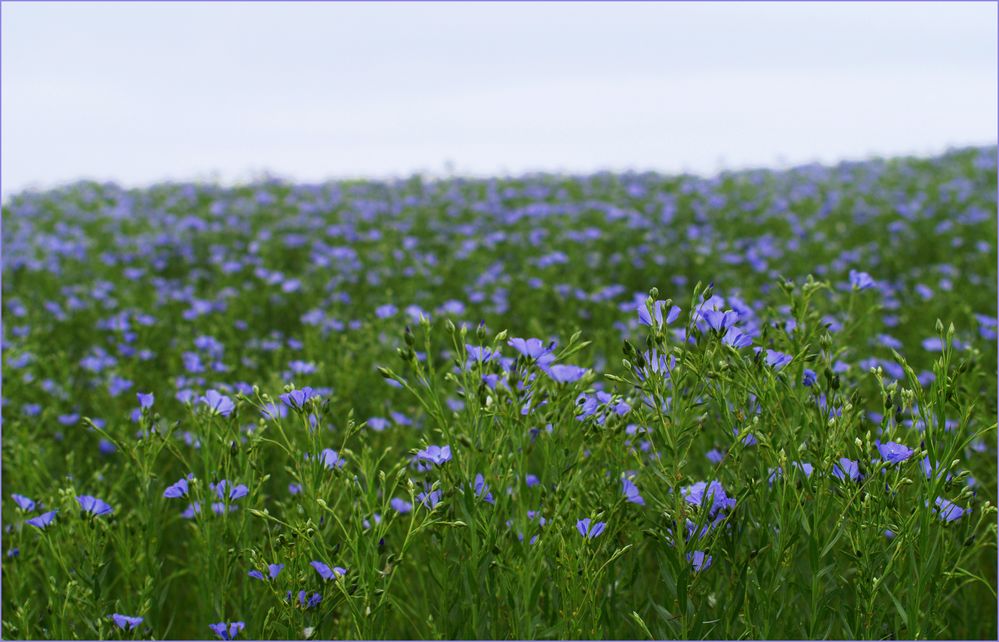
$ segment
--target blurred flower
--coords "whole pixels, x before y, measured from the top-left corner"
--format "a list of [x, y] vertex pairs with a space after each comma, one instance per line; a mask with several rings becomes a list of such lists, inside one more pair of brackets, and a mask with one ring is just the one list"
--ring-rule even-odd
[[129, 616], [115, 613], [110, 616], [118, 628], [124, 630], [131, 630], [140, 625], [143, 621], [143, 617]]
[[30, 512], [35, 510], [36, 505], [34, 501], [27, 497], [17, 494], [12, 494], [11, 497], [18, 505], [20, 509], [26, 512]]
[[26, 520], [26, 524], [30, 525], [43, 530], [51, 524], [58, 512], [58, 510], [54, 510], [45, 513], [34, 518]]
[[222, 640], [234, 640], [240, 632], [244, 630], [245, 626], [243, 621], [229, 623], [221, 622], [209, 625], [209, 628]]
[[229, 397], [222, 395], [214, 390], [208, 390], [198, 401], [207, 406], [212, 414], [217, 414], [226, 417], [230, 416], [236, 406]]
[[633, 503], [644, 506], [645, 502], [641, 495], [640, 495], [638, 487], [631, 480], [626, 477], [622, 477], [621, 481], [622, 483], [622, 491], [627, 501]]
[[452, 459], [452, 453], [449, 445], [441, 446], [431, 445], [424, 449], [417, 452], [417, 457], [419, 460], [428, 461], [436, 465], [442, 465]]

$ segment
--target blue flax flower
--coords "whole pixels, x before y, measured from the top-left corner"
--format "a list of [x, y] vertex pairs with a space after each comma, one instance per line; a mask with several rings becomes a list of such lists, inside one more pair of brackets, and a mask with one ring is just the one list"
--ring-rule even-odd
[[166, 498], [179, 498], [187, 495], [189, 488], [188, 478], [182, 478], [175, 483], [171, 485], [164, 491], [163, 496]]
[[282, 402], [288, 407], [294, 410], [299, 410], [303, 409], [309, 400], [319, 397], [313, 388], [307, 386], [300, 389], [293, 390], [279, 396]]
[[535, 338], [511, 338], [507, 343], [525, 357], [543, 364], [547, 364], [554, 360], [554, 356], [552, 353], [554, 345], [553, 343], [546, 345], [541, 339]]
[[712, 556], [703, 551], [697, 550], [687, 554], [687, 559], [692, 565], [694, 571], [698, 572], [705, 570], [711, 566], [713, 560]]
[[54, 510], [45, 513], [34, 518], [26, 520], [26, 524], [30, 525], [43, 530], [51, 524], [58, 512], [58, 510]]
[[21, 510], [27, 512], [35, 511], [36, 503], [28, 497], [17, 494], [12, 494], [11, 497], [18, 505]]
[[654, 326], [659, 327], [673, 323], [679, 316], [681, 309], [673, 304], [664, 317], [663, 313], [666, 303], [665, 301], [658, 300], [653, 302], [651, 315], [645, 302], [640, 303], [637, 307], [638, 316], [641, 323], [648, 326]]
[[627, 501], [633, 503], [644, 506], [645, 504], [644, 498], [640, 495], [638, 487], [634, 483], [634, 482], [626, 477], [622, 477], [622, 492]]
[[323, 580], [331, 580], [346, 575], [347, 569], [337, 566], [331, 567], [320, 561], [313, 561], [309, 563], [313, 567]]
[[967, 513], [971, 512], [971, 509], [963, 509], [952, 502], [941, 497], [937, 497], [935, 501], [936, 511], [944, 522], [949, 523], [957, 520]]
[[419, 460], [428, 461], [436, 465], [442, 465], [452, 459], [452, 453], [449, 445], [441, 446], [431, 445], [424, 449], [417, 452], [417, 457]]
[[235, 405], [230, 398], [221, 394], [214, 390], [208, 390], [198, 401], [207, 406], [212, 414], [217, 414], [225, 417], [229, 417], [235, 408]]
[[850, 269], [849, 276], [850, 286], [859, 290], [864, 290], [876, 286], [872, 276], [865, 272]]
[[144, 619], [143, 617], [123, 615], [123, 614], [114, 613], [110, 616], [118, 628], [124, 630], [132, 630], [141, 624]]
[[591, 518], [583, 518], [576, 523], [577, 530], [584, 538], [591, 539], [598, 537], [605, 530], [606, 524], [605, 522], [598, 522], [591, 524]]
[[493, 495], [489, 491], [489, 486], [485, 482], [483, 475], [477, 473], [474, 483], [474, 489], [475, 495], [487, 503], [494, 504], [495, 502]]
[[101, 500], [92, 496], [83, 495], [76, 498], [80, 505], [82, 510], [96, 516], [104, 515], [113, 512], [113, 508], [108, 504], [102, 500]]
[[877, 443], [878, 451], [885, 462], [892, 464], [897, 464], [906, 460], [915, 452], [902, 444], [895, 442]]
[[[268, 569], [269, 579], [276, 579], [285, 566], [284, 564], [269, 564]], [[248, 576], [261, 580], [266, 580], [262, 572], [258, 570], [252, 570], [248, 572]]]
[[833, 476], [842, 481], [858, 481], [861, 477], [858, 462], [844, 457], [839, 459], [838, 463], [834, 463], [832, 472]]
[[245, 625], [243, 621], [229, 623], [221, 622], [209, 625], [209, 628], [222, 640], [234, 640], [243, 629], [244, 631]]

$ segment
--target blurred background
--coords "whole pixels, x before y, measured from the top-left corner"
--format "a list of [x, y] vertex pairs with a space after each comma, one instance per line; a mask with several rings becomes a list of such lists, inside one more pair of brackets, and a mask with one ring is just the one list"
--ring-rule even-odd
[[411, 175], [503, 175], [540, 171], [651, 170], [710, 174], [719, 170], [867, 158], [873, 155], [936, 153], [952, 146], [994, 144], [997, 138], [997, 6], [993, 3], [892, 3], [684, 3], [472, 4], [436, 3], [319, 4], [207, 3], [3, 3], [2, 8], [2, 193], [48, 187], [86, 177], [136, 186], [162, 180], [242, 181], [267, 174], [300, 181], [353, 177], [389, 178]]

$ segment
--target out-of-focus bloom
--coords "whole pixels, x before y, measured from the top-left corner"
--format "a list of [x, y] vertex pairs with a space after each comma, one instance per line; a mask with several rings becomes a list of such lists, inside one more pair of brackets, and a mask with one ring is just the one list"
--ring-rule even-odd
[[555, 364], [548, 366], [546, 372], [550, 378], [559, 383], [572, 383], [578, 381], [584, 376], [587, 371], [586, 369], [578, 366], [565, 364]]
[[549, 363], [554, 360], [553, 349], [553, 344], [546, 345], [541, 339], [535, 338], [511, 338], [507, 343], [525, 357], [540, 363]]
[[11, 497], [18, 505], [20, 509], [26, 512], [30, 512], [35, 510], [36, 503], [28, 497], [17, 494], [12, 494]]
[[436, 465], [442, 465], [452, 459], [452, 453], [449, 445], [441, 446], [431, 445], [424, 449], [417, 452], [417, 457], [419, 460], [428, 461]]
[[964, 509], [960, 507], [952, 502], [941, 497], [937, 497], [935, 501], [936, 511], [944, 522], [949, 523], [957, 520], [967, 513], [971, 512], [971, 509]]
[[872, 276], [865, 272], [854, 270], [850, 270], [849, 275], [850, 286], [858, 290], [864, 290], [876, 286]]
[[687, 554], [687, 559], [691, 564], [694, 571], [699, 572], [710, 567], [713, 561], [713, 557], [705, 552], [700, 550], [696, 550]]
[[495, 502], [493, 495], [489, 492], [489, 488], [484, 479], [483, 475], [477, 474], [474, 481], [474, 489], [475, 495], [487, 503], [494, 504]]
[[319, 455], [320, 460], [326, 468], [331, 469], [337, 468], [338, 469], [343, 468], [347, 462], [334, 450], [326, 448]]
[[182, 478], [170, 486], [164, 491], [163, 496], [166, 498], [179, 498], [187, 495], [189, 488], [188, 478]]
[[110, 616], [118, 628], [124, 630], [132, 630], [141, 624], [144, 619], [143, 617], [123, 615], [123, 614], [114, 613]]
[[26, 524], [30, 525], [43, 530], [51, 524], [58, 512], [58, 510], [54, 510], [45, 513], [34, 518], [26, 520]]
[[230, 416], [236, 406], [229, 397], [225, 396], [214, 390], [207, 390], [204, 396], [200, 397], [199, 401], [208, 407], [211, 414], [216, 414], [226, 417]]
[[221, 622], [209, 625], [209, 628], [222, 640], [234, 640], [245, 627], [245, 623], [241, 621], [229, 623]]
[[638, 487], [634, 483], [634, 482], [626, 477], [622, 477], [622, 492], [627, 501], [633, 503], [645, 506], [645, 500], [640, 494]]

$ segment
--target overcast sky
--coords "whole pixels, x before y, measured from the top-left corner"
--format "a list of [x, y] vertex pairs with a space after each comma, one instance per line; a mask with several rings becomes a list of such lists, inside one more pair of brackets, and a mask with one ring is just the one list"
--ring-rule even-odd
[[738, 4], [220, 4], [3, 3], [2, 8], [2, 194], [33, 186], [45, 187], [82, 178], [113, 180], [131, 186], [166, 179], [244, 180], [266, 172], [297, 180], [363, 176], [386, 177], [415, 173], [500, 174], [546, 171], [643, 170], [712, 172], [725, 168], [864, 158], [874, 154], [934, 153], [953, 146], [997, 142], [997, 4], [934, 3]]

